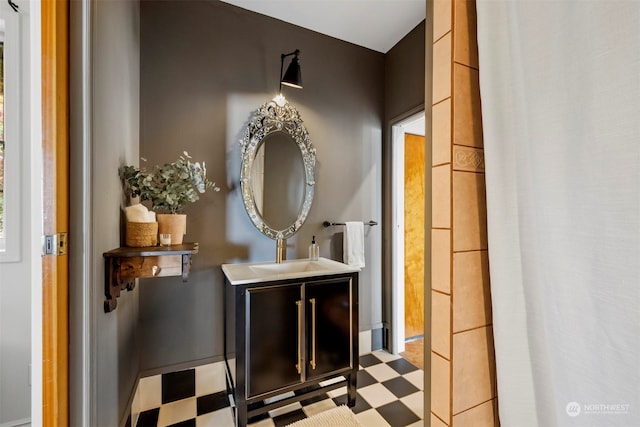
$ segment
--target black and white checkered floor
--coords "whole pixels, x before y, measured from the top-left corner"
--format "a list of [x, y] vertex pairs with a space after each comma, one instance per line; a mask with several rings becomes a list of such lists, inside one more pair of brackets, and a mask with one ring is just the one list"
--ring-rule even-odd
[[[401, 357], [382, 351], [375, 351], [360, 357], [360, 370], [358, 374], [356, 407], [351, 408], [360, 423], [367, 427], [423, 427], [423, 371], [419, 369]], [[140, 427], [190, 426], [197, 427], [207, 426], [224, 427], [234, 427], [233, 415], [225, 392], [221, 392], [199, 396], [188, 390], [196, 390], [189, 384], [195, 373], [191, 370], [162, 375], [162, 404], [158, 407], [141, 412], [136, 425]], [[249, 420], [249, 427], [281, 427], [346, 403], [346, 386], [322, 395], [277, 409]]]

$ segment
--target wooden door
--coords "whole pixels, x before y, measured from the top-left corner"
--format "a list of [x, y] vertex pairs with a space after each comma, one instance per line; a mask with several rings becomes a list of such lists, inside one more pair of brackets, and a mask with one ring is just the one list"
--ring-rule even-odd
[[405, 241], [404, 245], [405, 261], [405, 337], [409, 338], [424, 335], [424, 226], [425, 168], [424, 164], [425, 154], [425, 138], [419, 135], [405, 134], [404, 170], [405, 174], [404, 209]]
[[[43, 229], [45, 236], [68, 232], [69, 218], [69, 167], [68, 160], [69, 134], [68, 130], [69, 108], [68, 82], [69, 78], [68, 62], [69, 6], [68, 0], [43, 0], [41, 4], [42, 81], [43, 185]], [[68, 255], [44, 255], [42, 259], [43, 313], [42, 324], [43, 342], [43, 360], [42, 364], [43, 386], [43, 426], [69, 426], [69, 376], [68, 268]]]

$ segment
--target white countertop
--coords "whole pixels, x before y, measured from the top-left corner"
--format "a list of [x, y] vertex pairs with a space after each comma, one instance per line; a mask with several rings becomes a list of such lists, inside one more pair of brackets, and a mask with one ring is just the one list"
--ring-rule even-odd
[[344, 273], [359, 272], [361, 268], [352, 266], [322, 257], [315, 261], [307, 259], [287, 260], [280, 263], [271, 262], [223, 264], [222, 269], [226, 277], [231, 285], [238, 285], [290, 279], [329, 275]]

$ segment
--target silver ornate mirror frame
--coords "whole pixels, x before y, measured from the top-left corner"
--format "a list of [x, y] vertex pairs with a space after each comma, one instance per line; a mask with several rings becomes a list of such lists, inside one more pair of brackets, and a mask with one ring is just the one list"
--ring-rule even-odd
[[[240, 177], [243, 202], [247, 212], [254, 226], [264, 235], [276, 240], [284, 240], [294, 235], [304, 223], [308, 214], [313, 200], [315, 183], [314, 172], [316, 159], [315, 150], [304, 125], [297, 110], [283, 98], [277, 98], [262, 105], [255, 111], [246, 128], [241, 143], [241, 173]], [[305, 183], [304, 196], [299, 214], [294, 223], [283, 229], [278, 230], [270, 227], [259, 213], [252, 191], [251, 180], [252, 167], [258, 150], [266, 137], [274, 132], [283, 132], [289, 135], [299, 148], [304, 163]]]

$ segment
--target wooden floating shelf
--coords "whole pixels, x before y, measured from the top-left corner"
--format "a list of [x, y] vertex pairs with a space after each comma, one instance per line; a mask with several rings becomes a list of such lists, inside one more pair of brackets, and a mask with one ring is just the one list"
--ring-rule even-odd
[[120, 295], [120, 290], [132, 291], [135, 287], [135, 279], [140, 278], [166, 277], [173, 276], [182, 276], [183, 283], [187, 281], [191, 265], [191, 257], [198, 252], [198, 243], [184, 243], [179, 245], [144, 247], [121, 247], [104, 253], [105, 263], [105, 296], [104, 309], [107, 313], [113, 311], [117, 306], [117, 299]]

